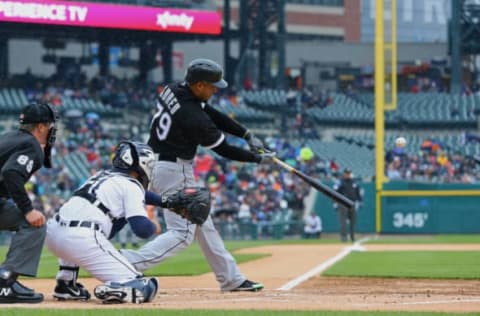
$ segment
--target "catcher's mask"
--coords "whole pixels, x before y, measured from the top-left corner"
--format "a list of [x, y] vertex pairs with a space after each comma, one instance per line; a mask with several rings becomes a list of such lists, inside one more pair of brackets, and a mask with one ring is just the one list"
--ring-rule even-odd
[[137, 171], [138, 175], [138, 179], [146, 190], [151, 179], [151, 175], [155, 161], [153, 150], [147, 145], [139, 142], [127, 141], [123, 141], [118, 144], [113, 157], [112, 162], [114, 169], [123, 172]]

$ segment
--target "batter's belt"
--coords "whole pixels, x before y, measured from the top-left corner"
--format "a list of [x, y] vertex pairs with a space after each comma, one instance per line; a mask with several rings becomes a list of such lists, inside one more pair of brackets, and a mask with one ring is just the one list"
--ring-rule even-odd
[[174, 156], [166, 154], [159, 154], [159, 156], [158, 160], [161, 161], [167, 161], [171, 162], [187, 164], [191, 164], [193, 163], [193, 159], [184, 159]]

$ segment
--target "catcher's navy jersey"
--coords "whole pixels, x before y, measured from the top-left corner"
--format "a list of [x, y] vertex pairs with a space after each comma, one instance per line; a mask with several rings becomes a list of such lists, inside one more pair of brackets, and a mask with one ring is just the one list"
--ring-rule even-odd
[[167, 86], [159, 95], [157, 99], [157, 111], [152, 120], [150, 128], [150, 137], [148, 143], [159, 156], [161, 160], [175, 160], [176, 157], [187, 160], [193, 159], [198, 145], [211, 149], [221, 144], [226, 136], [219, 130], [209, 115], [205, 110], [210, 106], [196, 98], [184, 83], [179, 83]]

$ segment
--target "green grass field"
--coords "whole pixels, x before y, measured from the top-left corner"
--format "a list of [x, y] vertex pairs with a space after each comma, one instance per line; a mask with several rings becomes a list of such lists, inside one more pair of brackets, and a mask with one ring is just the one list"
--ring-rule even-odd
[[[161, 264], [147, 271], [145, 275], [164, 276], [183, 276], [204, 274], [211, 271], [206, 261], [197, 244], [193, 244], [192, 246], [186, 249], [179, 254], [167, 260]], [[307, 244], [330, 243], [338, 243], [337, 239], [329, 238], [330, 239], [310, 240], [282, 240], [248, 241], [228, 241], [224, 244], [231, 251], [238, 263], [244, 262], [261, 258], [270, 254], [235, 254], [236, 250], [247, 248], [258, 247], [266, 245], [285, 244]], [[41, 256], [40, 265], [38, 273], [38, 278], [54, 278], [58, 270], [57, 258], [45, 248], [44, 249]], [[0, 246], [0, 258], [4, 258], [8, 249], [6, 246]], [[80, 277], [88, 276], [87, 272], [80, 270]]]
[[384, 251], [380, 252], [354, 252], [350, 254], [345, 258], [323, 273], [324, 276], [340, 276], [402, 278], [421, 278], [444, 279], [480, 279], [480, 253], [472, 251], [400, 251], [396, 252], [390, 251]]

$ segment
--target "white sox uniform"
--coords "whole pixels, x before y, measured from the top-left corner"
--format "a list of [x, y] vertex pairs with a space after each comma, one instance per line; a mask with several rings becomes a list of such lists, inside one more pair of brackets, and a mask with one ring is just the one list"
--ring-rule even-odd
[[[88, 271], [91, 275], [103, 282], [124, 282], [142, 276], [127, 259], [118, 252], [109, 240], [126, 222], [127, 218], [135, 216], [147, 216], [144, 205], [145, 191], [139, 181], [132, 177], [123, 173], [111, 171], [103, 171], [88, 180], [61, 208], [58, 214], [48, 221], [46, 243], [49, 250], [57, 256], [61, 267], [81, 267]], [[71, 280], [73, 276], [71, 271], [62, 268], [58, 273], [57, 280]]]
[[[195, 182], [193, 171], [193, 160], [198, 146], [213, 150], [228, 158], [242, 161], [261, 162], [260, 156], [240, 148], [230, 146], [226, 143], [223, 131], [238, 136], [245, 135], [246, 129], [225, 115], [207, 104], [196, 99], [186, 83], [168, 85], [158, 99], [157, 106], [158, 111], [152, 122], [149, 144], [159, 156], [159, 160], [155, 165], [152, 175], [151, 190], [163, 196], [171, 194], [183, 188], [194, 186]], [[238, 288], [247, 281], [249, 290], [260, 290], [264, 285], [249, 282], [240, 271], [233, 257], [225, 248], [223, 241], [215, 228], [211, 217], [201, 226], [195, 225], [169, 210], [165, 210], [164, 215], [168, 231], [160, 235], [137, 250], [123, 248], [121, 252], [138, 270], [143, 271], [176, 254], [190, 245], [194, 239], [198, 242], [223, 291], [230, 291]]]

